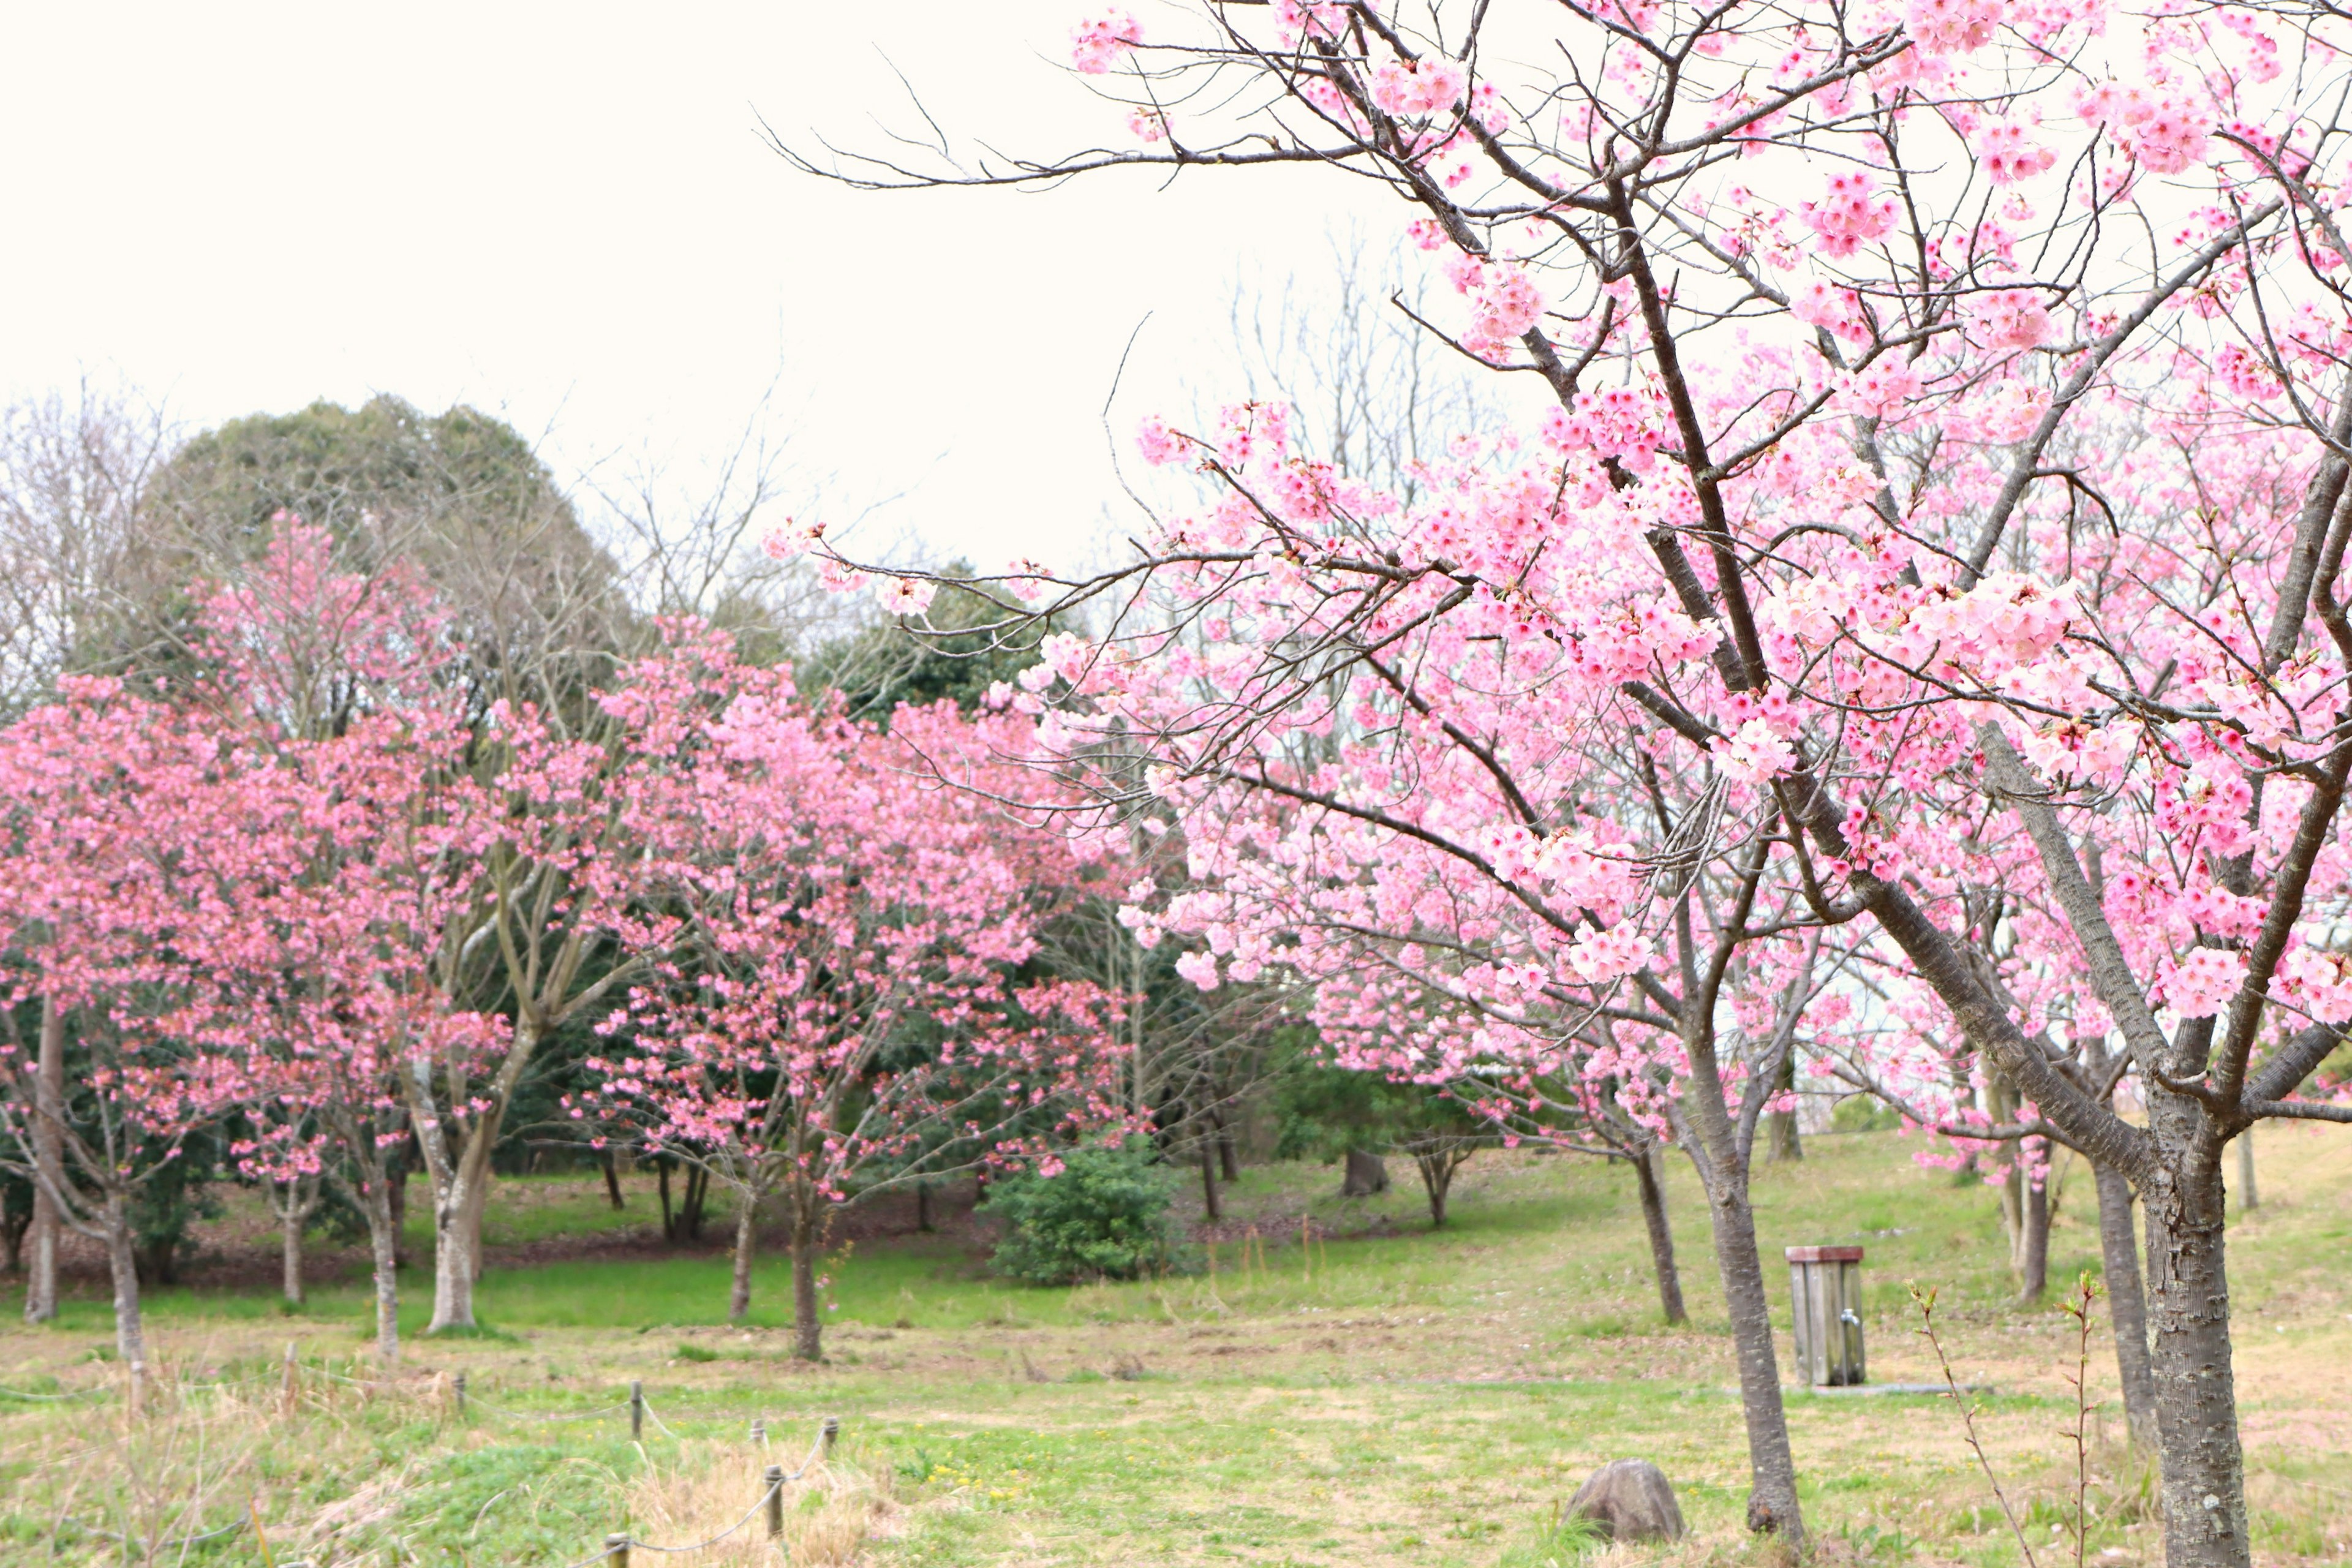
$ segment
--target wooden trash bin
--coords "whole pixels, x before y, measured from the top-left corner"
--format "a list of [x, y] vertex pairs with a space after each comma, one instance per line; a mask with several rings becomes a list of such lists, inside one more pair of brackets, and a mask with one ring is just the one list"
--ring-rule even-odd
[[1866, 1381], [1859, 1270], [1864, 1253], [1862, 1247], [1789, 1247], [1784, 1253], [1790, 1267], [1796, 1363], [1801, 1382], [1813, 1386], [1853, 1386]]

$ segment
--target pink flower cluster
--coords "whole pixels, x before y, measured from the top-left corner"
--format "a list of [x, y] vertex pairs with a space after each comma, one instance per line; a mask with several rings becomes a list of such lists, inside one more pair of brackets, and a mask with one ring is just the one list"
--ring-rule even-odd
[[1464, 346], [1491, 361], [1506, 357], [1519, 339], [1542, 318], [1546, 301], [1527, 268], [1516, 263], [1481, 260], [1456, 251], [1445, 264], [1448, 274], [1455, 288], [1471, 304], [1471, 320], [1462, 338]]
[[2126, 84], [2110, 80], [2081, 92], [2075, 107], [2084, 120], [2104, 127], [2118, 146], [2146, 169], [2157, 174], [2179, 174], [2205, 159], [2215, 118], [2210, 107], [2181, 89], [2161, 84]]
[[2055, 328], [2042, 298], [2032, 289], [2009, 289], [1989, 291], [1969, 301], [1967, 310], [1972, 337], [1989, 350], [2024, 349], [2040, 346], [2055, 337]]
[[1412, 62], [1389, 58], [1374, 66], [1369, 76], [1372, 100], [1383, 112], [1399, 118], [1423, 119], [1450, 114], [1460, 100], [1467, 82], [1467, 69], [1460, 63], [1443, 56], [1428, 56]]
[[1906, 29], [1923, 49], [1933, 55], [1965, 54], [1983, 47], [1992, 41], [1996, 29], [2005, 18], [2006, 6], [2001, 0], [1906, 0], [1903, 10]]
[[1076, 69], [1085, 74], [1105, 74], [1126, 58], [1142, 40], [1141, 26], [1129, 12], [1114, 7], [1080, 22], [1073, 30], [1071, 56]]
[[1875, 171], [1859, 167], [1839, 170], [1830, 175], [1824, 195], [1820, 200], [1804, 202], [1800, 208], [1803, 221], [1820, 236], [1822, 252], [1833, 258], [1850, 258], [1864, 242], [1885, 237], [1894, 230], [1899, 205], [1893, 193], [1880, 193]]
[[2047, 171], [2055, 162], [2055, 153], [2033, 139], [2033, 128], [2012, 119], [1987, 122], [1977, 133], [1976, 149], [1980, 164], [1990, 181], [1996, 185], [2014, 184]]

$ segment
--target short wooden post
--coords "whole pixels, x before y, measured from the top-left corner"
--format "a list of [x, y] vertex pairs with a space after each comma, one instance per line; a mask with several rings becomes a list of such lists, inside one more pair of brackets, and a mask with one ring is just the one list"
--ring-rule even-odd
[[461, 1420], [466, 1416], [467, 1375], [461, 1372], [454, 1375], [452, 1385], [456, 1415]]
[[605, 1555], [606, 1568], [629, 1568], [629, 1553], [630, 1539], [625, 1533], [607, 1534], [605, 1541]]
[[632, 1440], [641, 1440], [646, 1405], [644, 1397], [642, 1381], [631, 1380], [629, 1401]]
[[763, 1471], [763, 1482], [767, 1489], [764, 1502], [767, 1537], [772, 1540], [780, 1539], [782, 1533], [783, 1522], [782, 1491], [784, 1472], [781, 1465], [770, 1465]]
[[823, 1419], [821, 1430], [821, 1457], [830, 1460], [839, 1435], [839, 1420], [835, 1417], [828, 1416]]
[[283, 1360], [281, 1406], [283, 1415], [290, 1417], [296, 1410], [299, 1389], [299, 1368], [296, 1342], [289, 1340], [287, 1343]]
[[764, 1447], [767, 1439], [765, 1418], [755, 1418], [751, 1423], [750, 1432], [751, 1440], [753, 1444]]

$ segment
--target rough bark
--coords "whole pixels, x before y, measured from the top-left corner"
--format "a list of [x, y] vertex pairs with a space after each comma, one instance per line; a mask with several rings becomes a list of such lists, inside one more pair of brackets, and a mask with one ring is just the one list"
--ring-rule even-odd
[[1216, 1142], [1222, 1179], [1229, 1184], [1238, 1180], [1240, 1173], [1237, 1143], [1233, 1131], [1221, 1111], [1213, 1115], [1216, 1131]]
[[25, 1313], [26, 1322], [45, 1322], [57, 1317], [58, 1299], [58, 1253], [63, 1220], [48, 1189], [62, 1188], [65, 1177], [61, 1134], [66, 1021], [64, 1010], [45, 1000], [42, 1016], [36, 1083], [36, 1113], [33, 1125], [35, 1162], [38, 1169]]
[[2259, 1201], [2252, 1130], [2248, 1129], [2235, 1140], [2238, 1155], [2238, 1198], [2242, 1211], [2252, 1212], [2259, 1207]]
[[1688, 1321], [1680, 1286], [1673, 1238], [1664, 1201], [1664, 1143], [1653, 1142], [1633, 1161], [1664, 1321], [1679, 1325]]
[[2104, 1275], [2127, 1426], [2133, 1442], [2153, 1452], [2158, 1441], [2156, 1394], [2149, 1363], [2145, 1296], [2133, 1218], [2134, 1196], [2128, 1181], [2119, 1171], [2094, 1163]]
[[756, 1246], [757, 1194], [747, 1190], [741, 1194], [732, 1252], [732, 1272], [729, 1312], [730, 1323], [740, 1323], [747, 1314], [751, 1299], [752, 1265]]
[[2141, 1192], [2146, 1221], [2152, 1369], [2160, 1431], [2167, 1568], [2246, 1568], [2250, 1562], [2241, 1445], [2235, 1407], [2224, 1234], [2226, 1201], [2218, 1151], [2191, 1150], [2178, 1167], [2168, 1161]]
[[602, 1169], [611, 1207], [616, 1211], [624, 1209], [625, 1205], [619, 1181], [615, 1159], [610, 1148], [602, 1152]]
[[1211, 1142], [1204, 1141], [1200, 1150], [1200, 1163], [1202, 1180], [1205, 1219], [1213, 1222], [1223, 1218], [1218, 1185], [1214, 1151]]
[[932, 1194], [930, 1182], [927, 1179], [918, 1179], [916, 1189], [917, 1227], [919, 1232], [931, 1233], [935, 1227], [931, 1210]]

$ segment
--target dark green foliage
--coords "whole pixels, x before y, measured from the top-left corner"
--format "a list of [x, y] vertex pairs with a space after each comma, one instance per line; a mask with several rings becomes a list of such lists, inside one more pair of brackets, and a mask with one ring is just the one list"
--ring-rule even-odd
[[207, 1126], [184, 1141], [177, 1154], [156, 1164], [136, 1190], [130, 1206], [136, 1265], [143, 1287], [169, 1286], [177, 1283], [179, 1268], [192, 1254], [187, 1232], [199, 1222], [218, 1219], [224, 1208], [212, 1184], [217, 1173], [218, 1139], [215, 1130]]
[[1380, 1074], [1329, 1066], [1312, 1033], [1295, 1027], [1283, 1032], [1271, 1099], [1278, 1127], [1276, 1158], [1334, 1161], [1351, 1150], [1382, 1153], [1402, 1150], [1426, 1136], [1476, 1137], [1492, 1129], [1441, 1087], [1391, 1080]]
[[639, 637], [614, 563], [583, 527], [571, 503], [523, 437], [506, 423], [462, 405], [433, 416], [386, 395], [352, 410], [321, 400], [296, 413], [236, 419], [190, 439], [159, 470], [140, 500], [150, 558], [140, 563], [150, 585], [131, 596], [145, 601], [116, 634], [122, 645], [100, 662], [143, 668], [177, 643], [189, 614], [186, 588], [192, 579], [220, 576], [261, 555], [285, 512], [332, 534], [341, 568], [372, 574], [398, 562], [430, 582], [467, 656], [462, 674], [482, 703], [495, 698], [576, 705]]
[[1036, 1285], [1054, 1286], [1097, 1279], [1129, 1279], [1177, 1267], [1179, 1232], [1170, 1210], [1177, 1178], [1147, 1142], [1138, 1139], [1119, 1148], [1097, 1146], [1072, 1151], [1061, 1173], [1049, 1177], [1026, 1173], [991, 1186], [986, 1210], [1006, 1220], [1012, 1228], [992, 1259], [996, 1271]]
[[424, 514], [460, 509], [480, 524], [529, 518], [578, 526], [549, 473], [520, 435], [506, 423], [461, 405], [430, 416], [395, 396], [380, 395], [353, 411], [322, 400], [291, 415], [251, 415], [195, 437], [173, 454], [161, 478], [160, 502], [201, 512], [219, 526], [237, 531], [252, 552], [265, 542], [273, 515], [286, 510], [345, 539], [372, 531], [394, 513]]
[[19, 1172], [0, 1170], [0, 1268], [14, 1274], [23, 1266], [22, 1246], [35, 1209], [35, 1187], [29, 1177]]

